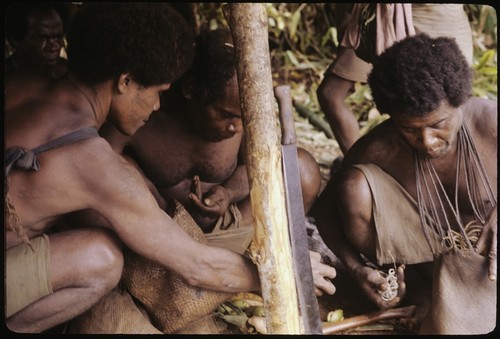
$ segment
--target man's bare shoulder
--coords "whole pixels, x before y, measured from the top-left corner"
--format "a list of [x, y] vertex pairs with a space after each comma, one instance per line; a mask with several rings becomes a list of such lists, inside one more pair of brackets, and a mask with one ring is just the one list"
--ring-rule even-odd
[[99, 182], [101, 179], [109, 177], [115, 177], [119, 178], [124, 175], [129, 171], [128, 164], [111, 146], [107, 140], [101, 137], [97, 137], [86, 143], [82, 144], [78, 152], [79, 154], [74, 161], [77, 162], [79, 167], [85, 170], [84, 175], [94, 181]]
[[480, 139], [491, 138], [497, 138], [497, 130], [498, 112], [497, 101], [478, 97], [472, 97], [461, 107], [465, 118], [473, 136]]
[[75, 142], [58, 147], [50, 151], [39, 154], [40, 160], [48, 169], [67, 172], [76, 182], [90, 178], [94, 180], [106, 174], [105, 168], [114, 167], [119, 160], [119, 158], [106, 140], [99, 136], [97, 136]]
[[365, 163], [369, 162], [376, 163], [383, 162], [393, 157], [396, 151], [400, 149], [401, 140], [400, 135], [395, 128], [392, 120], [388, 119], [371, 130], [357, 141], [347, 153], [344, 160], [346, 164]]
[[472, 110], [492, 113], [496, 113], [497, 107], [497, 100], [487, 99], [488, 98], [475, 97], [471, 97], [463, 106], [464, 109], [468, 111]]
[[486, 118], [497, 118], [497, 100], [488, 99], [484, 98], [476, 97], [471, 97], [466, 103], [462, 105], [462, 109], [465, 114], [472, 115], [480, 116]]
[[110, 144], [103, 137], [98, 137], [81, 142], [72, 149], [64, 150], [65, 154], [62, 154], [58, 163], [65, 162], [69, 162], [65, 167], [65, 171], [70, 171], [75, 184], [81, 192], [87, 192], [85, 200], [89, 203], [89, 207], [99, 210], [103, 207], [115, 203], [117, 207], [122, 203], [118, 197], [130, 196], [141, 197], [149, 193], [138, 171], [126, 161], [123, 157], [113, 150]]

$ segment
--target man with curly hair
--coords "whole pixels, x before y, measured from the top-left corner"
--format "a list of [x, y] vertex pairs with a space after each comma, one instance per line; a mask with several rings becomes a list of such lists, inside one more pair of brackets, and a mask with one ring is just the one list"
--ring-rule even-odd
[[5, 78], [4, 87], [6, 96], [5, 107], [6, 111], [16, 105], [39, 93], [50, 83], [51, 79], [60, 78], [67, 72], [67, 61], [62, 55], [64, 49], [65, 27], [68, 21], [68, 4], [63, 3], [41, 2], [34, 3], [30, 2], [24, 2], [11, 4], [6, 12], [5, 23], [5, 30], [7, 45], [14, 51], [5, 58]]
[[413, 325], [421, 323], [421, 328], [414, 327], [420, 333], [461, 334], [487, 333], [495, 327], [496, 288], [497, 172], [497, 102], [472, 96], [472, 71], [456, 42], [450, 38], [433, 38], [421, 33], [397, 42], [375, 60], [368, 80], [377, 108], [391, 117], [355, 143], [346, 156], [339, 174], [332, 178], [313, 211], [320, 233], [328, 246], [344, 263], [351, 276], [374, 304], [383, 309], [414, 302], [418, 306]]
[[[242, 155], [243, 126], [236, 70], [236, 63], [231, 33], [228, 29], [221, 28], [214, 30], [204, 30], [196, 37], [194, 62], [191, 68], [161, 97], [161, 109], [153, 113], [147, 123], [131, 136], [122, 134], [110, 123], [105, 123], [99, 132], [118, 153], [140, 171], [159, 205], [192, 234], [209, 245], [224, 248], [248, 257], [248, 248], [253, 236], [253, 224], [249, 195], [248, 179]], [[120, 289], [103, 298], [96, 306], [70, 323], [68, 332], [81, 334], [92, 333], [156, 333], [155, 329], [163, 333], [185, 333], [194, 330], [199, 334], [212, 334], [216, 320], [211, 313], [224, 301], [230, 299], [230, 294], [215, 296], [207, 290], [187, 288], [184, 284], [176, 284], [175, 276], [138, 256], [125, 252], [125, 266]], [[299, 152], [305, 209], [309, 208], [319, 193], [321, 181], [319, 166], [310, 153], [302, 149]], [[317, 294], [333, 294], [335, 290], [331, 281], [325, 278], [334, 278], [336, 272], [334, 268], [321, 262], [320, 253], [311, 252], [311, 263]], [[90, 218], [99, 219], [95, 214], [86, 211], [73, 216], [81, 223]], [[134, 323], [130, 315], [146, 312], [151, 320], [139, 317]], [[127, 319], [132, 328], [123, 329], [118, 319]], [[179, 305], [187, 305], [190, 301], [195, 306], [178, 309]], [[150, 277], [147, 281], [135, 277]], [[138, 302], [131, 304], [132, 298]]]
[[6, 74], [24, 69], [50, 77], [55, 78], [59, 77], [66, 73], [66, 59], [61, 57], [61, 52], [64, 47], [65, 25], [67, 23], [68, 13], [67, 4], [47, 2], [37, 3], [26, 2], [24, 3], [14, 3], [6, 10], [5, 25], [5, 29], [6, 39], [13, 51], [5, 60], [5, 66]]
[[[122, 276], [123, 262], [122, 243], [135, 252], [177, 273], [189, 284], [204, 288], [230, 292], [255, 290], [259, 288], [258, 272], [251, 261], [229, 250], [202, 245], [191, 238], [159, 206], [137, 170], [122, 159], [96, 131], [107, 121], [111, 121], [122, 134], [131, 135], [144, 125], [152, 112], [160, 109], [160, 95], [189, 68], [193, 57], [193, 42], [192, 31], [180, 15], [165, 3], [94, 3], [83, 5], [74, 18], [68, 34], [68, 75], [51, 83], [44, 93], [6, 112], [5, 127], [5, 187], [6, 325], [14, 332], [41, 332], [73, 318], [88, 309], [116, 286]], [[83, 209], [94, 209], [110, 223], [108, 229], [91, 225], [52, 232], [57, 222], [66, 214]]]
[[[165, 208], [168, 200], [175, 199], [183, 205], [203, 231], [209, 243], [228, 248], [238, 253], [245, 253], [253, 237], [253, 228], [247, 175], [242, 153], [243, 129], [233, 44], [230, 31], [226, 29], [201, 31], [196, 40], [195, 58], [191, 68], [172, 87], [162, 98], [162, 109], [154, 113], [145, 125], [134, 136], [126, 137], [110, 124], [105, 124], [101, 130], [101, 135], [106, 138], [117, 152], [121, 153], [140, 169], [160, 205]], [[310, 153], [303, 149], [298, 149], [305, 212], [309, 210], [320, 191], [321, 179], [319, 167]], [[314, 253], [313, 268], [318, 293], [334, 294], [334, 286], [325, 277], [333, 278], [335, 274], [333, 268], [321, 263]]]
[[[367, 77], [373, 65], [356, 56], [355, 49], [339, 46], [338, 54], [334, 60], [325, 72], [323, 80], [317, 90], [317, 97], [322, 109], [343, 154], [349, 149], [360, 136], [359, 122], [349, 106], [346, 100], [354, 91], [356, 83], [367, 84]], [[412, 24], [416, 33], [425, 33], [433, 37], [445, 36], [455, 38], [465, 56], [470, 64], [472, 64], [473, 50], [472, 33], [468, 17], [463, 4], [423, 3], [406, 4], [410, 8]], [[349, 21], [354, 20], [352, 11], [353, 3], [336, 3], [339, 40], [341, 42]], [[385, 4], [390, 7], [396, 4]], [[337, 161], [341, 161], [342, 157], [339, 157]]]

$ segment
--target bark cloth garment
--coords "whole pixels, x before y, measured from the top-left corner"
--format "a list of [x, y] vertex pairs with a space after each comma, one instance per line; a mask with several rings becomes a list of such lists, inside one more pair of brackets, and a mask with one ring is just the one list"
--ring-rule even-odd
[[352, 12], [352, 19], [348, 24], [341, 43], [341, 46], [355, 49], [357, 57], [371, 63], [374, 59], [395, 42], [403, 39], [408, 36], [415, 34], [412, 16], [412, 4], [394, 3], [385, 4], [383, 3], [370, 4], [364, 3], [355, 3]]
[[[488, 258], [478, 254], [471, 248], [459, 248], [447, 245], [443, 238], [441, 242], [434, 243], [426, 238], [441, 237], [431, 228], [424, 229], [422, 219], [426, 219], [432, 223], [434, 219], [425, 211], [425, 217], [421, 219], [422, 210], [416, 200], [392, 177], [374, 164], [359, 164], [353, 166], [363, 173], [369, 184], [373, 200], [373, 216], [377, 234], [376, 245], [377, 261], [379, 265], [398, 263], [413, 264], [434, 261], [431, 307], [419, 330], [419, 334], [485, 334], [494, 330], [496, 322], [496, 281], [488, 280]], [[472, 143], [472, 154], [479, 158]], [[496, 207], [496, 196], [491, 201]], [[460, 136], [465, 132], [463, 125]], [[473, 162], [467, 158], [462, 160], [468, 162]]]
[[[466, 59], [471, 66], [473, 59], [473, 47], [472, 34], [470, 24], [462, 4], [424, 3], [411, 3], [411, 13], [415, 34], [425, 33], [434, 38], [441, 36], [451, 37], [455, 39]], [[372, 65], [357, 57], [353, 49], [339, 46], [339, 51], [336, 57], [324, 74], [332, 73], [351, 81], [365, 83], [367, 82], [367, 76], [372, 69]], [[352, 17], [353, 12], [345, 14]]]
[[[68, 333], [77, 334], [155, 334], [159, 333], [172, 334], [222, 334], [226, 325], [212, 316], [212, 312], [222, 303], [233, 297], [232, 293], [217, 292], [191, 286], [185, 283], [180, 276], [125, 248], [125, 258], [124, 271], [120, 285], [102, 299], [88, 311], [71, 321]], [[253, 235], [253, 228], [241, 225], [241, 214], [234, 205], [217, 224], [216, 229], [210, 234], [204, 234], [181, 204], [175, 201], [175, 210], [172, 218], [195, 240], [201, 243], [225, 248], [236, 251], [241, 254], [247, 249]]]
[[[5, 274], [6, 296], [6, 318], [37, 300], [52, 293], [49, 257], [50, 249], [48, 236], [46, 234], [28, 240], [20, 224], [14, 230], [24, 234], [26, 242], [6, 250]], [[15, 210], [8, 200], [8, 176], [13, 169], [32, 170], [39, 171], [40, 165], [36, 157], [40, 153], [81, 140], [98, 136], [97, 129], [93, 127], [88, 127], [73, 132], [56, 139], [48, 143], [31, 150], [25, 150], [15, 147], [5, 150], [4, 159], [5, 182], [4, 201], [4, 216], [16, 219]]]
[[5, 317], [7, 318], [24, 308], [35, 301], [53, 293], [50, 273], [49, 246], [49, 241], [48, 236], [44, 234], [31, 240], [33, 251], [23, 244], [13, 247], [6, 251], [5, 266], [5, 286], [6, 296]]

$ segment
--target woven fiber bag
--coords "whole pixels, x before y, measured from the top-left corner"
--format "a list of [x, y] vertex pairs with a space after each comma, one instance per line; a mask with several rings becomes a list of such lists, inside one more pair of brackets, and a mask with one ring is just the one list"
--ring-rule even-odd
[[[188, 285], [182, 280], [180, 276], [129, 250], [125, 250], [125, 264], [122, 282], [133, 297], [140, 302], [148, 314], [154, 326], [164, 333], [168, 334], [178, 332], [187, 325], [206, 316], [212, 312], [222, 303], [230, 299], [233, 294], [206, 290]], [[199, 227], [180, 203], [176, 202], [173, 218], [193, 239], [207, 245], [207, 240]]]
[[[147, 259], [136, 254], [128, 249], [124, 249], [125, 258], [124, 269], [121, 283], [90, 309], [70, 322], [66, 333], [75, 334], [168, 334], [176, 333], [183, 334], [224, 334], [225, 328], [213, 317], [212, 312], [222, 303], [230, 299], [233, 294], [205, 290], [187, 285], [178, 275]], [[181, 204], [176, 202], [173, 218], [193, 239], [203, 244], [207, 243], [204, 234]]]
[[461, 251], [451, 250], [442, 254], [436, 259], [433, 278], [432, 301], [431, 309], [422, 323], [419, 334], [432, 335], [483, 335], [492, 332], [496, 327], [497, 282], [488, 279], [488, 258], [480, 255], [473, 251]]
[[134, 302], [131, 296], [119, 286], [105, 296], [96, 304], [86, 312], [70, 321], [67, 330], [67, 334], [162, 334], [162, 332], [155, 328], [151, 323], [145, 311], [140, 309]]

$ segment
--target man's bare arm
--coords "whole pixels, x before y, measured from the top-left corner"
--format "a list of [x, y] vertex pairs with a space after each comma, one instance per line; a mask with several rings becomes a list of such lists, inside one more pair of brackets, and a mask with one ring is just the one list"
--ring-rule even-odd
[[[359, 178], [352, 178], [354, 182], [344, 179], [341, 182], [339, 177], [334, 177], [329, 183], [318, 199], [312, 210], [312, 214], [315, 218], [319, 232], [327, 245], [339, 258], [343, 262], [351, 276], [357, 283], [371, 301], [381, 309], [393, 307], [398, 304], [405, 293], [405, 287], [402, 283], [398, 292], [398, 297], [390, 301], [382, 300], [377, 290], [385, 290], [387, 285], [376, 270], [366, 265], [360, 254], [361, 253], [349, 239], [343, 229], [350, 229], [359, 228], [359, 223], [363, 224], [371, 220], [371, 195], [368, 187], [363, 187], [363, 181], [360, 186]], [[398, 282], [404, 282], [404, 265], [397, 270]], [[366, 237], [359, 239], [356, 235], [356, 246], [368, 246]], [[363, 175], [358, 170], [353, 173]], [[364, 225], [361, 229], [368, 229]], [[335, 190], [340, 186], [339, 192]]]
[[94, 168], [107, 168], [108, 170], [98, 175], [87, 170], [84, 180], [89, 192], [95, 192], [89, 198], [93, 208], [103, 215], [111, 224], [111, 228], [128, 247], [136, 253], [180, 274], [191, 285], [213, 290], [229, 292], [248, 291], [258, 290], [260, 286], [256, 266], [249, 260], [231, 251], [201, 244], [194, 240], [176, 223], [165, 212], [161, 210], [136, 169], [126, 163], [114, 152], [109, 148], [105, 153], [101, 147], [99, 158], [102, 164]]

